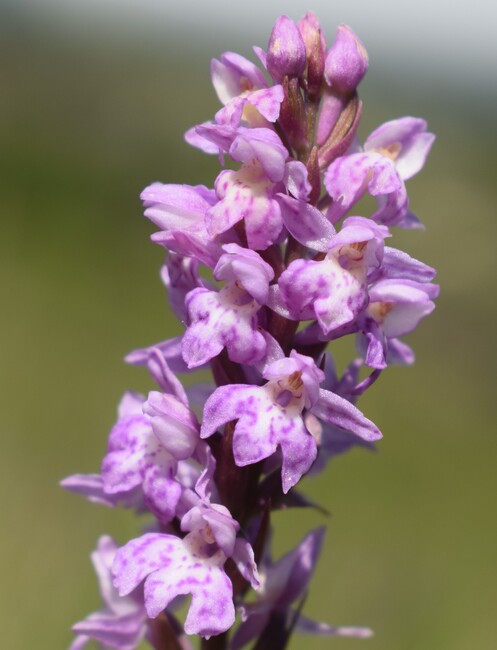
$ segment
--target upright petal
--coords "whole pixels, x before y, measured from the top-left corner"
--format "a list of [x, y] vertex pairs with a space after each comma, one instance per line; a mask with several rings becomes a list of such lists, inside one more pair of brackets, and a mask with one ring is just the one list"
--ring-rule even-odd
[[383, 151], [387, 155], [393, 157], [397, 171], [403, 180], [409, 179], [422, 169], [435, 138], [432, 133], [427, 132], [427, 123], [423, 119], [411, 117], [404, 117], [383, 124], [370, 135], [365, 142], [364, 147], [366, 151]]

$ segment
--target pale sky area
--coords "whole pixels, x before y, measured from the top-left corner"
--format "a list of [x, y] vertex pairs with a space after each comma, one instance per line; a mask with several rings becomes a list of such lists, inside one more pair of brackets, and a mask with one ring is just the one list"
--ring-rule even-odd
[[219, 43], [219, 51], [230, 49], [244, 50], [251, 44], [266, 46], [272, 24], [279, 15], [286, 14], [296, 20], [310, 8], [315, 12], [323, 25], [328, 42], [332, 40], [336, 26], [343, 22], [349, 24], [364, 42], [372, 62], [397, 71], [402, 66], [419, 74], [457, 82], [464, 88], [466, 82], [472, 87], [483, 82], [492, 93], [497, 87], [495, 68], [497, 61], [497, 4], [489, 0], [475, 0], [460, 2], [445, 0], [336, 0], [272, 0], [242, 2], [223, 0], [2, 0], [0, 4], [12, 4], [27, 9], [30, 20], [59, 20], [88, 28], [99, 24], [112, 25], [116, 30], [124, 27], [143, 32], [179, 36]]

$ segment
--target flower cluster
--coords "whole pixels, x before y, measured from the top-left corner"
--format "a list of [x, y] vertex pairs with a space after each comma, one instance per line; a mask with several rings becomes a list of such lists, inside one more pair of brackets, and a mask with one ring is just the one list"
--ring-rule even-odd
[[[436, 271], [400, 250], [384, 245], [393, 227], [420, 228], [420, 220], [410, 211], [405, 182], [422, 168], [434, 138], [421, 118], [405, 117], [382, 124], [360, 144], [356, 135], [363, 107], [356, 91], [369, 66], [366, 50], [349, 27], [342, 25], [329, 49], [315, 15], [309, 13], [296, 24], [284, 15], [275, 22], [266, 51], [254, 48], [263, 69], [236, 53], [227, 52], [211, 63], [212, 82], [222, 106], [211, 121], [195, 126], [185, 134], [188, 143], [218, 157], [224, 167], [212, 187], [153, 183], [142, 192], [146, 215], [158, 228], [151, 238], [167, 250], [162, 274], [172, 310], [184, 326], [182, 335], [130, 353], [127, 362], [147, 367], [158, 388], [144, 397], [130, 392], [123, 396], [99, 474], [70, 476], [62, 485], [108, 507], [123, 506], [152, 516], [144, 534], [119, 548], [109, 537], [101, 538], [93, 557], [105, 606], [73, 627], [77, 635], [71, 650], [82, 648], [91, 637], [105, 648], [133, 650], [145, 637], [154, 648], [189, 648], [186, 635], [201, 635], [205, 649], [216, 634], [216, 648], [239, 648], [256, 638], [260, 648], [283, 649], [293, 629], [325, 635], [369, 636], [367, 628], [334, 627], [306, 619], [300, 609], [321, 548], [323, 529], [315, 530], [283, 558], [272, 562], [269, 550], [271, 510], [312, 505], [294, 488], [305, 474], [323, 471], [330, 459], [356, 445], [372, 448], [382, 433], [354, 404], [389, 364], [412, 364], [413, 352], [401, 339], [433, 310], [438, 288], [432, 281]], [[357, 355], [340, 377], [327, 347], [330, 342], [348, 335], [355, 336]], [[214, 383], [184, 386], [176, 375], [211, 368]], [[368, 193], [376, 199], [373, 213], [359, 217], [357, 203]], [[186, 596], [191, 596], [183, 624], [174, 613]]]

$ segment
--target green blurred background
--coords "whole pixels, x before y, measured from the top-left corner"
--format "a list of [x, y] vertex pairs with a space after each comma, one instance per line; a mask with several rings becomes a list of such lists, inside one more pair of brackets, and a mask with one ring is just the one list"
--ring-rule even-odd
[[[169, 23], [156, 27], [153, 37], [131, 23], [127, 29], [92, 28], [31, 14], [25, 3], [1, 3], [3, 18], [0, 33], [2, 96], [0, 107], [2, 317], [1, 353], [2, 447], [2, 596], [2, 648], [64, 649], [71, 641], [70, 625], [100, 605], [88, 556], [98, 536], [106, 531], [123, 543], [138, 532], [133, 514], [97, 507], [58, 488], [57, 482], [69, 473], [97, 471], [120, 395], [127, 388], [145, 391], [152, 387], [144, 370], [126, 367], [121, 358], [130, 350], [181, 332], [171, 317], [159, 275], [163, 252], [147, 240], [153, 228], [145, 221], [137, 195], [151, 181], [213, 184], [217, 162], [184, 145], [181, 134], [190, 126], [209, 118], [218, 106], [209, 78], [209, 59], [230, 48], [249, 54], [248, 45], [232, 36], [192, 38]], [[406, 114], [425, 116], [438, 139], [423, 174], [408, 183], [412, 207], [427, 226], [426, 232], [396, 233], [393, 243], [438, 268], [442, 291], [435, 314], [409, 339], [419, 358], [412, 369], [389, 369], [359, 404], [385, 433], [377, 455], [358, 450], [333, 462], [327, 474], [305, 482], [304, 490], [331, 510], [326, 546], [305, 609], [307, 615], [336, 624], [373, 626], [376, 636], [369, 641], [294, 638], [290, 647], [383, 650], [489, 650], [495, 647], [496, 570], [494, 353], [496, 306], [494, 286], [496, 223], [494, 96], [484, 84], [449, 83], [443, 74], [423, 77], [413, 60], [410, 74], [392, 64], [388, 74], [374, 63], [374, 54], [368, 46], [373, 66], [360, 92], [365, 103], [362, 137], [382, 121]], [[324, 519], [314, 512], [288, 512], [277, 515], [276, 550], [284, 552]], [[272, 24], [260, 22], [258, 42], [264, 46]], [[331, 41], [334, 24], [326, 26]]]

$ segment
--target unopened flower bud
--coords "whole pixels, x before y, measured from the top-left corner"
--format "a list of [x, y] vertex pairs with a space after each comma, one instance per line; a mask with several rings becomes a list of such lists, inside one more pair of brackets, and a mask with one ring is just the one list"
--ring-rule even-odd
[[281, 16], [276, 22], [274, 26], [270, 37], [267, 54], [267, 70], [276, 82], [281, 82], [285, 76], [293, 76], [298, 77], [302, 75], [305, 69], [306, 61], [306, 49], [304, 41], [298, 28], [294, 22], [286, 16]]
[[326, 58], [324, 75], [327, 83], [333, 91], [347, 95], [353, 93], [363, 78], [368, 68], [368, 56], [364, 47], [352, 30], [346, 25], [340, 25], [337, 31], [337, 37]]
[[318, 97], [320, 93], [322, 85], [324, 72], [324, 64], [326, 53], [326, 43], [321, 28], [320, 24], [313, 12], [308, 12], [297, 24], [299, 30], [305, 43], [307, 59], [307, 91], [311, 97]]

